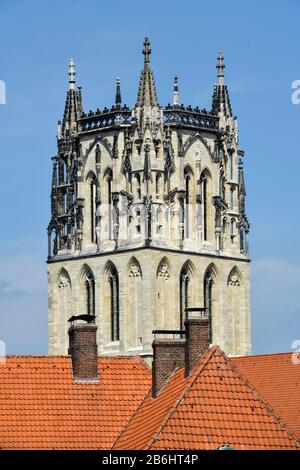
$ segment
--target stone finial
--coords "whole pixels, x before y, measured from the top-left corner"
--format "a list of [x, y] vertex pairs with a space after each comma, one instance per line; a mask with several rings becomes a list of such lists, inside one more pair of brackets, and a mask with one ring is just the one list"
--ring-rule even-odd
[[217, 84], [220, 85], [224, 85], [224, 70], [225, 68], [223, 52], [220, 50], [218, 54], [217, 63], [216, 67], [218, 72], [217, 75]]
[[74, 59], [70, 59], [69, 64], [69, 73], [68, 71], [69, 77], [69, 89], [71, 90], [75, 90], [75, 77], [76, 73], [75, 68], [75, 63]]
[[120, 107], [122, 103], [121, 92], [120, 83], [120, 79], [118, 76], [116, 79], [116, 90], [115, 105], [118, 107]]
[[173, 99], [173, 105], [175, 106], [179, 106], [179, 93], [178, 78], [176, 75], [174, 78]]
[[150, 57], [151, 51], [149, 38], [147, 37], [145, 37], [143, 47], [144, 61], [145, 63], [149, 63], [150, 61]]

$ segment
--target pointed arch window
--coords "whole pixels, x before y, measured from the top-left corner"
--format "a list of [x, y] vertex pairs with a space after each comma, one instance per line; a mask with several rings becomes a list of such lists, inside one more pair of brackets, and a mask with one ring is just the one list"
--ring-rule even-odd
[[136, 258], [132, 258], [129, 264], [128, 270], [128, 282], [127, 286], [128, 290], [127, 296], [128, 302], [128, 314], [126, 327], [127, 329], [127, 345], [131, 348], [141, 348], [143, 343], [143, 325], [141, 313], [143, 302], [142, 272], [140, 265]]
[[112, 239], [112, 216], [111, 218], [112, 212], [112, 177], [111, 172], [108, 176], [107, 181], [108, 190], [107, 188], [108, 198], [108, 202], [109, 220], [109, 239]]
[[190, 281], [190, 277], [187, 268], [183, 268], [180, 274], [180, 329], [183, 329], [184, 325], [185, 317], [185, 309], [189, 307], [189, 295]]
[[86, 276], [85, 284], [86, 290], [86, 313], [89, 315], [95, 315], [95, 284], [93, 274], [89, 271]]
[[106, 210], [108, 221], [108, 230], [107, 235], [109, 240], [112, 240], [113, 236], [113, 227], [112, 218], [113, 214], [112, 195], [112, 186], [113, 174], [111, 168], [109, 168], [105, 171], [104, 176], [104, 187], [103, 200], [107, 206], [107, 212]]
[[213, 299], [213, 295], [214, 281], [213, 276], [211, 270], [210, 270], [205, 274], [204, 279], [204, 283], [203, 287], [204, 291], [204, 306], [206, 309], [207, 314], [208, 312], [209, 322], [209, 341], [212, 342], [212, 331]]
[[232, 219], [230, 225], [230, 237], [232, 245], [234, 243], [235, 233], [235, 223], [234, 219]]
[[184, 169], [185, 191], [185, 200], [184, 223], [185, 221], [184, 228], [184, 237], [186, 238], [190, 238], [191, 227], [192, 223], [192, 212], [193, 194], [193, 172], [192, 170], [189, 166]]
[[90, 181], [90, 225], [91, 233], [90, 231], [91, 238], [91, 242], [94, 243], [95, 241], [95, 206], [96, 208], [95, 200], [96, 186], [96, 182], [95, 177], [92, 177]]
[[232, 151], [229, 156], [229, 168], [230, 180], [233, 180], [233, 156]]
[[111, 329], [111, 341], [119, 341], [120, 337], [119, 311], [119, 279], [117, 269], [113, 266], [110, 271], [108, 279], [110, 287], [110, 307]]
[[234, 190], [232, 187], [230, 190], [230, 209], [233, 209], [233, 194]]
[[189, 211], [190, 197], [190, 180], [191, 178], [189, 174], [188, 173], [185, 177], [185, 199], [186, 215], [185, 213], [186, 221], [185, 227], [186, 229], [185, 234], [185, 238], [189, 238], [190, 227], [189, 220], [189, 215], [190, 209]]
[[203, 206], [203, 235], [204, 241], [207, 241], [208, 237], [207, 223], [208, 213], [208, 209], [207, 205], [208, 201], [207, 192], [207, 179], [208, 178], [204, 177], [202, 182], [202, 186]]
[[170, 273], [170, 267], [168, 262], [166, 258], [163, 258], [160, 262], [157, 269], [156, 280], [156, 304], [155, 309], [154, 324], [155, 328], [160, 328], [165, 329], [172, 325], [172, 316], [171, 312], [172, 310], [172, 306], [169, 300], [170, 298], [170, 292], [173, 287], [169, 285]]
[[139, 174], [137, 172], [134, 176], [135, 186], [135, 194], [137, 199], [141, 199], [141, 179]]

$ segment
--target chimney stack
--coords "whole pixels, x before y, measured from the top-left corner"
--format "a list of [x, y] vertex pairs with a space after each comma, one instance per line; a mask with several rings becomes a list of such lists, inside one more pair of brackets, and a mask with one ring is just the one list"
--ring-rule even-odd
[[73, 374], [74, 381], [93, 382], [98, 381], [98, 363], [97, 344], [96, 337], [97, 327], [94, 323], [78, 324], [73, 323], [70, 327], [68, 332], [69, 336], [69, 354], [71, 355]]
[[[186, 311], [185, 329], [186, 333], [185, 354], [185, 375], [188, 377], [198, 363], [200, 358], [208, 348], [210, 344], [210, 325], [209, 316], [205, 308], [200, 309], [198, 308], [188, 308]], [[188, 313], [198, 312], [197, 317], [192, 318]]]
[[[183, 367], [185, 362], [185, 340], [181, 337], [185, 333], [184, 331], [170, 330], [155, 330], [153, 333], [155, 338], [152, 344], [153, 350], [152, 377], [152, 394], [153, 398], [156, 398], [159, 392], [173, 371], [177, 368]], [[174, 335], [170, 338], [157, 338], [155, 337], [160, 334], [167, 335]], [[176, 338], [176, 336], [181, 335]]]

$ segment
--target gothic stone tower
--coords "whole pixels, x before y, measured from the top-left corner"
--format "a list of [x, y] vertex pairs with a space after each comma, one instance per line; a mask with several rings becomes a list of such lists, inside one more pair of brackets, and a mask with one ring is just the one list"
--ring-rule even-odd
[[210, 110], [182, 106], [180, 102], [177, 77], [174, 82], [173, 105], [159, 106], [150, 59], [150, 43], [146, 37], [143, 50], [144, 64], [140, 79], [136, 104], [132, 109], [122, 104], [119, 78], [117, 82], [115, 103], [111, 108], [83, 113], [80, 87], [76, 89], [74, 61], [70, 60], [69, 85], [63, 119], [58, 128], [58, 154], [52, 158], [51, 220], [48, 228], [49, 354], [67, 354], [68, 317], [87, 313], [95, 315], [98, 328], [98, 349], [101, 354], [113, 355], [124, 354], [151, 355], [152, 329], [183, 329], [186, 307], [205, 307], [209, 310], [211, 342], [219, 345], [229, 354], [248, 354], [250, 350], [250, 327], [248, 233], [249, 225], [245, 212], [245, 187], [243, 171], [243, 151], [239, 149], [237, 121], [233, 116], [227, 87], [224, 82], [224, 63], [222, 53], [218, 56], [217, 69], [218, 73]]

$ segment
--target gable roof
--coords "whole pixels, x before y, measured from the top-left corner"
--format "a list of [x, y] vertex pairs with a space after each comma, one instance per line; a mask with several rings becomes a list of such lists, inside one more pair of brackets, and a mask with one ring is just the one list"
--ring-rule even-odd
[[292, 360], [292, 353], [282, 353], [278, 354], [273, 354], [239, 357], [235, 357], [231, 359], [241, 372], [246, 375], [256, 389], [262, 394], [264, 398], [287, 423], [290, 429], [294, 432], [298, 439], [300, 439], [300, 396], [299, 392], [300, 386], [300, 364], [294, 364]]
[[213, 346], [204, 354], [195, 370], [190, 377], [185, 378], [183, 369], [175, 371], [156, 399], [148, 395], [133, 416], [115, 444], [114, 449], [162, 449], [166, 450], [203, 449], [216, 449], [220, 446], [226, 444], [237, 449], [298, 449], [298, 444], [294, 436], [228, 358], [218, 347]]
[[151, 371], [139, 357], [99, 358], [99, 383], [74, 382], [72, 376], [71, 357], [43, 356], [8, 356], [5, 364], [0, 364], [0, 449], [106, 449], [110, 448], [148, 391], [151, 385]]

